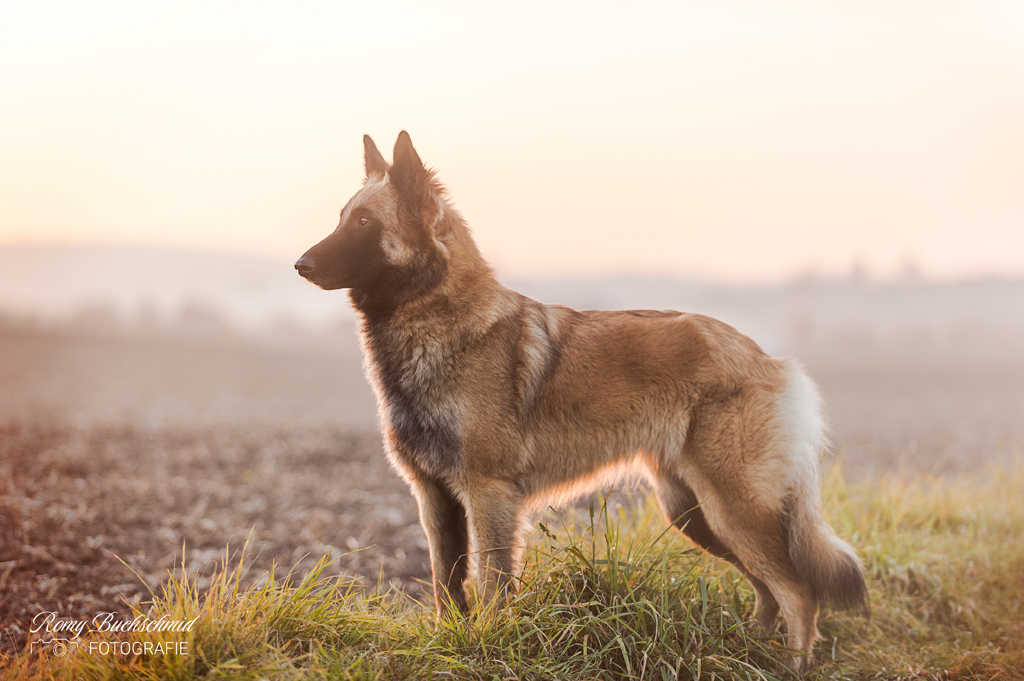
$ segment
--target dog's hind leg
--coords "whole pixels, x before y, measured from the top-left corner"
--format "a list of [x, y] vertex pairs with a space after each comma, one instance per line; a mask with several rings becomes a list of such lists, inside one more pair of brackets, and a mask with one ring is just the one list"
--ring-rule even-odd
[[467, 515], [462, 503], [440, 482], [419, 477], [413, 484], [413, 490], [419, 506], [421, 522], [428, 538], [437, 613], [444, 617], [453, 614], [453, 608], [465, 612], [469, 611], [463, 584], [467, 575], [469, 542]]
[[652, 471], [650, 480], [662, 511], [668, 521], [704, 550], [735, 565], [752, 586], [755, 592], [755, 619], [766, 628], [772, 627], [779, 612], [779, 604], [767, 585], [750, 572], [740, 559], [710, 527], [693, 490], [680, 478], [671, 472], [660, 470], [656, 472]]

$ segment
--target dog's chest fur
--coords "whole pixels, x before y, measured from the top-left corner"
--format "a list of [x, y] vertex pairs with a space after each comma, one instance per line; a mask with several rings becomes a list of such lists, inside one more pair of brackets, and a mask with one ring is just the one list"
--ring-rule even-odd
[[[382, 425], [392, 461], [412, 474], [424, 473], [437, 479], [452, 480], [459, 476], [466, 458], [466, 423], [474, 417], [466, 411], [473, 405], [485, 404], [489, 419], [500, 413], [501, 422], [483, 426], [484, 431], [499, 428], [507, 433], [518, 428], [525, 439], [535, 419], [537, 407], [547, 379], [559, 357], [552, 334], [566, 310], [548, 307], [496, 287], [504, 295], [490, 301], [479, 300], [438, 314], [405, 315], [377, 321], [363, 320], [362, 333], [368, 377], [377, 394]], [[495, 387], [484, 399], [472, 390], [482, 384]]]
[[435, 337], [421, 329], [366, 323], [362, 330], [368, 376], [377, 396], [389, 452], [396, 460], [396, 464], [439, 478], [448, 478], [459, 468], [463, 446], [460, 430], [461, 413], [456, 393], [457, 375], [457, 349], [448, 339]]

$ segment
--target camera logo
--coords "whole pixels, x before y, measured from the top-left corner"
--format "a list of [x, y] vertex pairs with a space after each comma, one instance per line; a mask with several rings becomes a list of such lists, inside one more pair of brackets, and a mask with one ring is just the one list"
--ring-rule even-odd
[[52, 654], [59, 657], [64, 657], [73, 647], [76, 651], [81, 643], [65, 638], [54, 638], [47, 640], [32, 640], [30, 648], [33, 652], [37, 643], [42, 650], [49, 646]]

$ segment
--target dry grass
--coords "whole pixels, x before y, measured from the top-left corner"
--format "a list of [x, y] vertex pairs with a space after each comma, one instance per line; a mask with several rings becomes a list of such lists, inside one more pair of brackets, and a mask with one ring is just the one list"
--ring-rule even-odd
[[[328, 578], [322, 561], [297, 584], [271, 576], [247, 587], [237, 566], [215, 574], [205, 591], [185, 574], [170, 581], [153, 601], [140, 606], [149, 614], [196, 620], [189, 656], [22, 655], [6, 660], [11, 678], [431, 678], [596, 678], [619, 679], [679, 678], [762, 679], [788, 678], [778, 631], [764, 632], [746, 622], [753, 606], [751, 591], [735, 571], [696, 553], [674, 533], [668, 533], [649, 499], [634, 505], [611, 505], [608, 518], [549, 517], [534, 538], [518, 596], [502, 611], [480, 605], [469, 620], [439, 625], [422, 604], [369, 591], [344, 578]], [[848, 485], [834, 469], [825, 484], [826, 506], [835, 527], [859, 548], [867, 564], [872, 611], [871, 620], [849, 613], [824, 612], [820, 625], [823, 637], [815, 654], [819, 662], [810, 679], [1012, 679], [1024, 665], [1024, 512], [1016, 502], [1024, 493], [1024, 465], [1017, 464], [954, 480], [903, 481], [890, 477]]]
[[1024, 497], [1024, 464], [995, 464], [975, 474], [958, 478], [903, 481], [891, 476], [847, 486], [835, 472], [827, 487], [826, 505], [839, 532], [852, 539], [866, 560], [872, 593], [873, 616], [870, 622], [828, 618], [823, 628], [835, 625], [837, 639], [856, 642], [848, 663], [865, 678], [873, 678], [866, 670], [879, 673], [883, 678], [1019, 678], [1024, 666], [1024, 509], [1018, 500]]

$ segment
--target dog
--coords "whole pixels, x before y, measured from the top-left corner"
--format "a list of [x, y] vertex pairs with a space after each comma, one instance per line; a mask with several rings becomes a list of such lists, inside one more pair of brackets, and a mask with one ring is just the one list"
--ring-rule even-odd
[[787, 645], [803, 653], [789, 662], [799, 670], [809, 666], [820, 602], [847, 609], [867, 604], [863, 568], [853, 548], [835, 535], [820, 513], [819, 458], [827, 445], [819, 392], [795, 360], [770, 358], [751, 340], [725, 324], [705, 316], [668, 311], [582, 311], [541, 303], [501, 286], [477, 248], [466, 225], [432, 170], [426, 169], [405, 131], [398, 136], [390, 166], [367, 135], [364, 139], [366, 181], [341, 212], [337, 228], [294, 263], [299, 275], [325, 290], [347, 289], [359, 318], [367, 376], [376, 394], [387, 455], [415, 496], [429, 545], [436, 606], [441, 617], [468, 611], [465, 589], [472, 543], [484, 599], [506, 592], [522, 551], [523, 520], [530, 513], [633, 473], [647, 479], [667, 520], [705, 550], [734, 564], [754, 587], [756, 620], [770, 627], [781, 609], [787, 625]]

